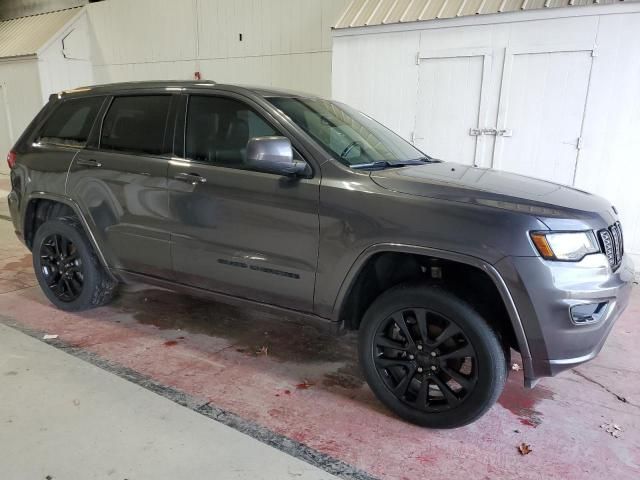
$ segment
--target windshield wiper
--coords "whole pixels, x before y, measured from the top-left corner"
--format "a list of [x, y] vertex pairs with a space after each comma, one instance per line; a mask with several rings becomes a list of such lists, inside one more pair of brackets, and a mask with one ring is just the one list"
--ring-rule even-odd
[[377, 169], [394, 168], [398, 168], [411, 165], [422, 165], [431, 161], [424, 159], [418, 159], [394, 161], [377, 161], [366, 163], [356, 164], [350, 165], [351, 168], [356, 169]]

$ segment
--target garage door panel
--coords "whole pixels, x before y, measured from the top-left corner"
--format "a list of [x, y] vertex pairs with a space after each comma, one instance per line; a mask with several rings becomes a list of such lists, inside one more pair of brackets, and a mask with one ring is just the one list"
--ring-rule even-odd
[[468, 134], [470, 129], [478, 127], [483, 112], [482, 105], [483, 98], [482, 91], [485, 59], [483, 55], [458, 56], [425, 58], [420, 58], [419, 74], [418, 105], [414, 135], [414, 143], [421, 149], [434, 157], [471, 165], [476, 162], [477, 138]]
[[592, 59], [590, 51], [514, 53], [506, 58], [499, 112], [498, 129], [508, 130], [512, 136], [499, 136], [496, 140], [494, 167], [517, 173], [550, 180], [564, 184], [572, 184], [578, 155], [578, 143], [581, 133], [589, 82]]

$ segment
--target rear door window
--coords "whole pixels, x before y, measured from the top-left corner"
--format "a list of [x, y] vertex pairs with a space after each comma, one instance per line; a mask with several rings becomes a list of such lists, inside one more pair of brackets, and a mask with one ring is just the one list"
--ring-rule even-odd
[[99, 109], [105, 97], [89, 97], [87, 98], [70, 99], [63, 102], [58, 106], [47, 120], [42, 128], [37, 140], [38, 142], [62, 144], [72, 146], [83, 146], [86, 142], [94, 122]]
[[103, 122], [100, 144], [100, 149], [155, 155], [169, 154], [171, 149], [166, 137], [171, 95], [146, 95], [144, 96], [127, 96], [115, 97]]

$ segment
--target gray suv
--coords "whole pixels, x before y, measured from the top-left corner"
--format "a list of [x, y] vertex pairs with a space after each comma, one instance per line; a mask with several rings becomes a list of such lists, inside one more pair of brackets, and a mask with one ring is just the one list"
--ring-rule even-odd
[[8, 200], [16, 233], [32, 251], [35, 272], [44, 293], [60, 309], [76, 311], [107, 304], [120, 282], [142, 282], [231, 303], [296, 313], [311, 321], [320, 321], [338, 331], [359, 330], [359, 360], [368, 384], [383, 403], [407, 421], [435, 428], [457, 427], [478, 419], [499, 398], [509, 369], [511, 348], [521, 353], [526, 386], [595, 357], [628, 301], [633, 276], [616, 211], [605, 199], [565, 186], [503, 172], [440, 161], [425, 154], [367, 116], [343, 104], [303, 94], [201, 82], [170, 81], [117, 84], [82, 88], [53, 95], [8, 155], [12, 187]]

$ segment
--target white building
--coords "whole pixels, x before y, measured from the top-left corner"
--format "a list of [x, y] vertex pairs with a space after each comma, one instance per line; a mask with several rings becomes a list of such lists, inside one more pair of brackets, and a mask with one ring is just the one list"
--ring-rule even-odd
[[[93, 71], [89, 60], [88, 39], [88, 25], [86, 13], [82, 8], [73, 8], [56, 12], [30, 16], [0, 22], [0, 152], [5, 155], [34, 116], [48, 99], [50, 93], [83, 84], [93, 84]], [[9, 167], [3, 160], [0, 164], [0, 173], [7, 173]]]
[[620, 212], [625, 233], [627, 251], [634, 254], [636, 266], [640, 264], [640, 195], [636, 189], [640, 171], [640, 3], [629, 2], [578, 6], [586, 1], [498, 0], [353, 0], [339, 20], [333, 34], [333, 97], [363, 110], [433, 156], [470, 165], [497, 168], [555, 181], [606, 196]]
[[[261, 0], [245, 1], [223, 0], [175, 0], [167, 3], [154, 0], [110, 0], [45, 14], [34, 15], [0, 22], [0, 127], [0, 151], [4, 155], [52, 92], [88, 84], [152, 79], [206, 79], [223, 82], [273, 86], [307, 91], [324, 96], [331, 96], [331, 27], [348, 4], [348, 0]], [[15, 0], [8, 11], [23, 11], [30, 7], [41, 9], [44, 3]], [[54, 5], [87, 3], [79, 0], [58, 0]], [[0, 173], [7, 173], [6, 161], [0, 163]]]

